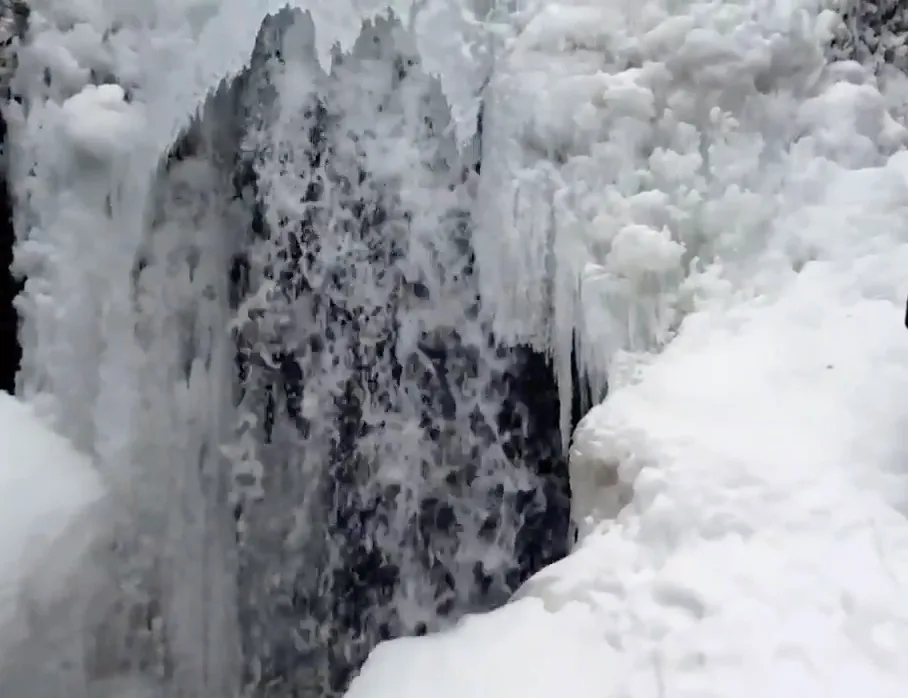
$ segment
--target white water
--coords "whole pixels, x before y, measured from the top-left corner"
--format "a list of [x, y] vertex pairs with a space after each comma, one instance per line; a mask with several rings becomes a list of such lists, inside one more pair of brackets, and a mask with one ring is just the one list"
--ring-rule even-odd
[[[884, 69], [880, 77], [854, 63], [829, 64], [825, 49], [837, 19], [818, 2], [604, 3], [583, 0], [555, 4], [526, 29], [509, 61], [496, 72], [497, 113], [488, 114], [500, 188], [483, 188], [498, 235], [482, 258], [507, 264], [516, 256], [534, 263], [511, 295], [495, 295], [508, 309], [495, 317], [535, 319], [537, 342], [546, 343], [550, 317], [520, 302], [520, 292], [543, 273], [537, 250], [547, 235], [570, 253], [555, 256], [565, 280], [553, 327], [580, 323], [587, 370], [608, 372], [610, 398], [589, 412], [575, 432], [570, 461], [574, 510], [582, 538], [570, 556], [534, 577], [507, 606], [433, 637], [400, 640], [378, 647], [347, 695], [358, 698], [439, 695], [454, 698], [552, 696], [623, 698], [902, 695], [906, 681], [908, 545], [905, 502], [908, 336], [903, 325], [908, 245], [904, 75]], [[901, 43], [878, 28], [884, 48]]]
[[[15, 84], [26, 107], [9, 109], [18, 233], [17, 265], [28, 279], [22, 305], [24, 360], [18, 391], [94, 460], [125, 512], [110, 573], [124, 590], [123, 607], [86, 632], [103, 636], [106, 671], [127, 668], [160, 677], [190, 695], [230, 695], [241, 681], [267, 683], [277, 675], [317, 691], [346, 664], [355, 666], [381, 634], [436, 629], [465, 611], [500, 603], [514, 586], [518, 529], [542, 495], [522, 513], [513, 511], [522, 492], [542, 492], [521, 460], [554, 458], [555, 443], [524, 453], [522, 430], [538, 430], [540, 444], [551, 432], [525, 421], [505, 438], [496, 435], [511, 361], [487, 344], [486, 318], [470, 314], [476, 295], [462, 227], [470, 196], [470, 146], [477, 101], [479, 59], [460, 56], [459, 81], [434, 81], [423, 71], [452, 52], [449, 45], [425, 49], [428, 66], [417, 65], [426, 23], [444, 21], [435, 9], [407, 17], [414, 35], [379, 20], [379, 29], [350, 33], [349, 12], [325, 19], [284, 13], [262, 37], [264, 53], [281, 50], [281, 63], [259, 56], [238, 104], [224, 86], [192, 125], [186, 152], [163, 167], [164, 152], [208, 92], [241, 67], [232, 52], [214, 65], [211, 56], [230, 34], [251, 54], [250, 20], [228, 5], [192, 8], [181, 22], [177, 7], [66, 8], [34, 5], [32, 42], [23, 48]], [[370, 540], [380, 547], [381, 561], [399, 579], [390, 598], [379, 597], [376, 563], [361, 550]], [[56, 666], [68, 691], [85, 691], [97, 667]], [[236, 303], [227, 273], [240, 254], [249, 279]], [[443, 517], [455, 513], [457, 534], [433, 520], [438, 533], [423, 542], [422, 519]], [[353, 51], [327, 72], [325, 36]], [[316, 163], [311, 128], [324, 128], [332, 158]], [[233, 178], [253, 173], [257, 191], [238, 192]], [[365, 592], [342, 579], [344, 574], [370, 576]], [[356, 229], [372, 207], [388, 220]], [[267, 230], [251, 235], [256, 202]], [[546, 521], [554, 538], [568, 536], [567, 526]], [[355, 436], [344, 433], [349, 412], [358, 413]], [[328, 104], [324, 125], [316, 114], [315, 96]], [[394, 65], [411, 57], [416, 67], [404, 76]], [[444, 109], [443, 90], [452, 96], [454, 119]], [[307, 197], [311, 185], [323, 189], [319, 203]], [[137, 612], [155, 619], [136, 629]], [[237, 542], [231, 515], [241, 510]], [[485, 590], [474, 579], [478, 570], [489, 579]], [[358, 510], [378, 511], [358, 524]], [[173, 79], [176, 57], [185, 80]], [[241, 378], [233, 359], [239, 345]], [[360, 187], [358, 167], [370, 175]]]

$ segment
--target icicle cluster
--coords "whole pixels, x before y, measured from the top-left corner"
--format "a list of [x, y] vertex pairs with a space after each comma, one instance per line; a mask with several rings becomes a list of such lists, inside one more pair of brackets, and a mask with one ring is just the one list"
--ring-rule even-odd
[[[801, 84], [818, 84], [822, 44], [831, 37], [839, 18], [833, 13], [790, 12], [772, 3], [624, 4], [579, 1], [549, 4], [536, 12], [503, 54], [486, 93], [484, 156], [476, 240], [483, 296], [496, 299], [496, 331], [526, 341], [555, 357], [563, 397], [571, 393], [570, 355], [574, 350], [597, 401], [604, 396], [607, 376], [619, 375], [624, 360], [661, 349], [688, 311], [702, 303], [727, 297], [735, 279], [765, 251], [766, 223], [772, 219], [771, 193], [779, 184], [774, 165], [797, 128], [793, 100], [784, 92], [783, 77], [803, 73]], [[779, 133], [763, 134], [767, 110], [791, 112], [791, 124]], [[759, 259], [768, 271], [746, 275], [771, 288], [770, 278], [779, 265]]]

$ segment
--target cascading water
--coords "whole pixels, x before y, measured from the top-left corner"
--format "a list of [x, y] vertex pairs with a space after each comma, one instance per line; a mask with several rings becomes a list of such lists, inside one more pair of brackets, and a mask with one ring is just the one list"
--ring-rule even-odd
[[[24, 393], [47, 397], [67, 435], [98, 456], [126, 514], [110, 549], [98, 552], [110, 584], [102, 594], [94, 580], [81, 594], [86, 612], [55, 633], [83, 636], [61, 655], [29, 659], [3, 685], [19, 687], [32, 675], [29, 698], [90, 695], [96, 680], [136, 673], [179, 696], [311, 696], [340, 694], [372, 646], [385, 637], [431, 632], [467, 613], [499, 606], [534, 571], [566, 554], [570, 544], [569, 495], [558, 389], [545, 355], [496, 340], [478, 288], [471, 224], [480, 152], [457, 147], [454, 124], [437, 79], [425, 75], [413, 36], [391, 17], [367, 23], [350, 53], [336, 52], [329, 72], [316, 59], [312, 17], [289, 9], [265, 19], [249, 67], [211, 96], [157, 171], [147, 212], [128, 207], [130, 191], [110, 194], [110, 173], [96, 169], [63, 195], [82, 212], [101, 210], [106, 232], [143, 230], [124, 296], [108, 301], [89, 287], [71, 299], [67, 325], [82, 332], [63, 358], [99, 367], [67, 378], [63, 367], [33, 354], [24, 372]], [[32, 226], [18, 264], [33, 284], [28, 299], [62, 281], [38, 262], [34, 241], [59, 222]], [[116, 273], [121, 258], [100, 239], [84, 283], [71, 278], [73, 289]], [[24, 303], [26, 333], [41, 334], [38, 311]], [[87, 258], [85, 248], [66, 236], [74, 257]]]
[[[249, 81], [257, 114], [242, 155], [257, 213], [237, 268], [237, 287], [244, 292], [235, 324], [241, 393], [238, 438], [254, 445], [234, 461], [233, 494], [239, 524], [241, 598], [248, 601], [247, 650], [259, 663], [248, 668], [255, 683], [289, 680], [297, 687], [329, 678], [329, 690], [341, 690], [352, 670], [379, 638], [433, 630], [461, 613], [500, 604], [529, 573], [565, 553], [568, 536], [566, 476], [557, 425], [557, 395], [545, 381], [546, 365], [519, 366], [528, 352], [495, 346], [477, 294], [470, 241], [470, 188], [475, 161], [459, 154], [449, 130], [450, 120], [437, 82], [422, 74], [413, 42], [395, 21], [380, 21], [366, 28], [350, 55], [337, 58], [330, 76], [315, 67], [309, 17], [285, 12], [267, 23]], [[533, 404], [516, 402], [515, 376], [536, 371]], [[328, 650], [326, 678], [319, 656]], [[265, 587], [267, 579], [279, 579], [277, 589]]]

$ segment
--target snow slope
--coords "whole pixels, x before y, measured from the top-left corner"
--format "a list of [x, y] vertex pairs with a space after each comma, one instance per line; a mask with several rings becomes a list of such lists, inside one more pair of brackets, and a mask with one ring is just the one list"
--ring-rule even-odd
[[[709, 311], [694, 317], [659, 359], [587, 417], [577, 433], [573, 465], [575, 490], [591, 500], [590, 515], [615, 518], [593, 526], [571, 557], [536, 576], [507, 607], [486, 617], [470, 619], [448, 636], [389, 643], [377, 649], [348, 696], [384, 695], [382, 686], [391, 686], [395, 696], [437, 695], [450, 696], [695, 696], [901, 696], [908, 673], [901, 659], [908, 644], [908, 527], [905, 520], [905, 391], [908, 386], [905, 340], [888, 301], [850, 297], [848, 285], [819, 273], [773, 304], [741, 306], [737, 318]], [[623, 484], [632, 494], [632, 502], [618, 513], [609, 506]]]
[[6, 657], [5, 652], [28, 632], [25, 615], [30, 610], [21, 603], [46, 605], [60, 598], [68, 587], [71, 577], [86, 554], [94, 537], [100, 532], [101, 519], [96, 516], [105, 497], [105, 489], [88, 459], [76, 452], [70, 444], [50, 430], [29, 407], [7, 394], [0, 392], [0, 532], [0, 653], [0, 669]]
[[[489, 205], [505, 190], [507, 204], [488, 212], [513, 254], [531, 255], [540, 233], [574, 254], [558, 258], [581, 288], [554, 308], [580, 324], [593, 368], [610, 368], [610, 398], [587, 415], [574, 435], [571, 468], [575, 515], [582, 523], [581, 540], [573, 554], [530, 580], [508, 606], [435, 637], [392, 641], [376, 648], [347, 698], [394, 696], [632, 698], [903, 695], [908, 673], [908, 521], [908, 335], [902, 323], [908, 264], [908, 157], [904, 127], [890, 117], [904, 106], [904, 80], [890, 75], [885, 88], [854, 63], [826, 67], [820, 43], [836, 25], [818, 2], [689, 4], [686, 15], [678, 3], [586, 3], [550, 5], [545, 23], [529, 27], [498, 79], [497, 155]], [[560, 225], [559, 197], [574, 205], [569, 225]], [[555, 193], [551, 212], [538, 194], [540, 180]], [[609, 333], [624, 327], [622, 342]]]

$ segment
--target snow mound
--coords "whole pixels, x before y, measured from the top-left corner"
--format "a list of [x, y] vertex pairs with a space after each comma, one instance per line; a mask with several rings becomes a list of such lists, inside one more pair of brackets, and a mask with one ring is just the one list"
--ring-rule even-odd
[[[481, 290], [499, 336], [524, 341], [553, 354], [565, 387], [562, 404], [570, 404], [571, 353], [592, 383], [594, 399], [601, 399], [613, 360], [620, 351], [656, 351], [663, 347], [703, 293], [723, 293], [716, 280], [730, 281], [732, 289], [762, 266], [765, 285], [774, 286], [779, 260], [766, 264], [766, 231], [785, 197], [775, 198], [788, 167], [786, 150], [825, 115], [838, 121], [816, 138], [832, 150], [843, 137], [852, 161], [870, 165], [877, 152], [869, 134], [881, 131], [886, 143], [904, 142], [904, 129], [895, 128], [880, 98], [857, 100], [854, 92], [874, 92], [874, 86], [839, 87], [838, 101], [829, 93], [824, 44], [839, 24], [838, 15], [822, 9], [826, 2], [754, 3], [746, 0], [720, 3], [613, 2], [566, 0], [544, 3], [498, 61], [486, 93], [483, 116], [483, 165], [478, 193], [476, 246]], [[856, 64], [849, 79], [866, 83], [866, 71]], [[854, 128], [868, 137], [863, 151], [855, 147]], [[802, 103], [822, 94], [812, 111]]]
[[105, 489], [88, 459], [79, 453], [65, 440], [46, 427], [29, 407], [7, 394], [0, 392], [0, 535], [0, 658], [5, 649], [18, 642], [26, 630], [20, 603], [26, 596], [31, 603], [48, 604], [65, 594], [68, 580], [88, 551], [99, 530], [91, 514], [105, 498]]

